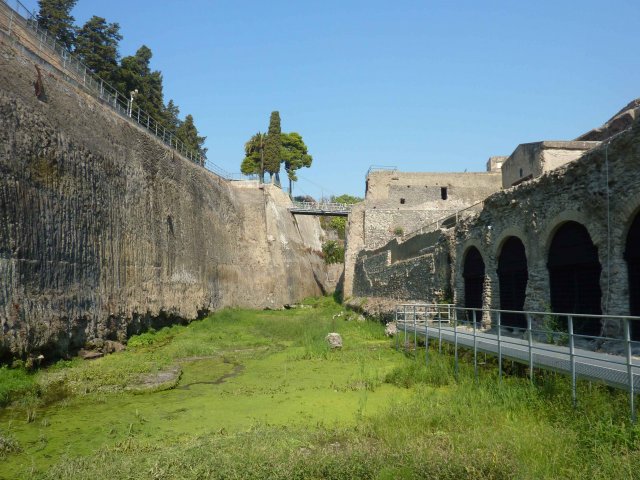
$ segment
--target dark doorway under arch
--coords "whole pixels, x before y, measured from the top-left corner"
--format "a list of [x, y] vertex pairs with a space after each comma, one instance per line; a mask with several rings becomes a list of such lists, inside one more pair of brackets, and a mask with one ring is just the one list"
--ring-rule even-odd
[[[465, 289], [465, 307], [482, 309], [485, 274], [485, 265], [482, 256], [477, 248], [471, 247], [466, 253], [463, 270], [463, 274]], [[468, 318], [471, 319], [473, 314], [469, 311]], [[480, 321], [480, 313], [477, 313], [477, 321]]]
[[[500, 309], [507, 310], [523, 310], [526, 293], [526, 288], [528, 280], [528, 269], [525, 248], [521, 240], [516, 237], [510, 237], [503, 245], [498, 262], [498, 271], [500, 294]], [[525, 314], [507, 313], [501, 313], [501, 325], [522, 328], [526, 328], [527, 324]]]
[[[593, 314], [601, 314], [601, 295], [600, 280], [601, 266], [599, 262], [597, 248], [593, 243], [587, 229], [579, 223], [571, 221], [561, 226], [555, 234], [549, 251], [548, 264], [550, 279], [551, 307], [553, 312]], [[575, 319], [574, 324], [574, 332], [588, 335], [600, 335], [600, 319]], [[561, 320], [566, 326], [566, 318], [562, 318]]]
[[[628, 269], [629, 292], [630, 314], [636, 316], [640, 316], [640, 212], [635, 217], [627, 236], [625, 255]], [[632, 336], [634, 340], [640, 339], [640, 322], [635, 321], [631, 323]]]

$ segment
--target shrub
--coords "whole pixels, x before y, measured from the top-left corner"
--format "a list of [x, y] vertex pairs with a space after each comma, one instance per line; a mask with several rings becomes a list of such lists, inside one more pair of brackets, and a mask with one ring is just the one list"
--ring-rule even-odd
[[336, 241], [327, 241], [322, 245], [322, 249], [325, 261], [326, 264], [340, 263], [344, 263], [344, 247], [340, 246]]

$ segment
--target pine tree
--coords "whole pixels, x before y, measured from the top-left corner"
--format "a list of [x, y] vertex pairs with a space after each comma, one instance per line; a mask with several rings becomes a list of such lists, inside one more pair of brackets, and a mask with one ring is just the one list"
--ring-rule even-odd
[[164, 109], [163, 116], [165, 122], [168, 128], [172, 131], [176, 131], [181, 123], [179, 116], [180, 111], [178, 106], [170, 99]]
[[179, 126], [176, 131], [176, 137], [180, 139], [189, 150], [198, 153], [204, 157], [206, 154], [207, 149], [203, 147], [206, 137], [199, 136], [197, 128], [196, 129], [192, 115], [188, 114], [183, 122]]
[[118, 67], [118, 44], [122, 37], [119, 33], [119, 25], [116, 23], [107, 23], [103, 17], [92, 16], [77, 33], [75, 52], [86, 65], [102, 79], [112, 82], [115, 78], [115, 73]]
[[275, 111], [271, 113], [269, 126], [264, 148], [264, 171], [269, 172], [272, 177], [280, 172], [280, 164], [282, 159], [281, 154], [281, 128], [279, 112]]
[[75, 18], [70, 13], [76, 4], [78, 0], [38, 0], [39, 12], [37, 15], [38, 26], [46, 30], [61, 44], [68, 50], [72, 50], [75, 45], [75, 39], [76, 29], [74, 25]]
[[140, 108], [159, 121], [163, 121], [164, 117], [165, 107], [163, 103], [163, 95], [162, 74], [158, 71], [152, 71], [150, 67], [150, 61], [152, 57], [152, 53], [150, 49], [144, 45], [137, 50], [135, 55], [125, 57], [121, 60], [121, 64], [116, 73], [116, 88], [126, 95], [137, 89], [138, 93], [135, 97], [134, 105], [133, 109]]
[[308, 153], [308, 149], [300, 134], [295, 132], [281, 134], [281, 156], [289, 181], [289, 195], [292, 195], [292, 182], [297, 181], [296, 170], [305, 167], [310, 167], [312, 162], [312, 156]]

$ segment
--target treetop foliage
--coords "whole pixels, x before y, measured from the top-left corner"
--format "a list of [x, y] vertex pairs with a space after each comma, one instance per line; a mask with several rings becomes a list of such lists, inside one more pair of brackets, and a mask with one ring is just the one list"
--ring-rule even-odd
[[268, 133], [256, 133], [245, 144], [245, 156], [241, 165], [241, 171], [245, 174], [258, 174], [263, 182], [265, 171], [273, 175], [278, 173], [280, 169], [280, 164], [283, 164], [289, 180], [289, 192], [293, 191], [291, 182], [297, 180], [296, 171], [303, 167], [310, 167], [313, 160], [301, 135], [296, 132], [282, 133], [279, 112], [275, 111], [271, 113]]
[[74, 24], [75, 18], [70, 14], [78, 0], [39, 0], [38, 25], [55, 37], [57, 41], [74, 54], [99, 77], [110, 83], [127, 98], [137, 89], [132, 105], [132, 111], [143, 110], [165, 127], [167, 134], [173, 134], [189, 148], [205, 156], [207, 149], [203, 147], [206, 137], [199, 135], [192, 115], [187, 115], [183, 122], [178, 117], [180, 110], [172, 99], [165, 106], [164, 101], [162, 72], [151, 69], [152, 50], [144, 44], [134, 54], [120, 59], [119, 50], [119, 43], [122, 38], [119, 23], [110, 23], [104, 18], [94, 15], [79, 29]]
[[280, 164], [282, 160], [281, 151], [282, 140], [281, 137], [281, 123], [278, 110], [271, 113], [267, 135], [264, 147], [264, 169], [272, 175], [279, 173], [280, 169]]
[[44, 29], [54, 36], [59, 43], [69, 50], [73, 49], [75, 45], [76, 28], [74, 25], [75, 18], [71, 15], [71, 11], [75, 6], [78, 0], [38, 0], [39, 12], [37, 16], [38, 26]]

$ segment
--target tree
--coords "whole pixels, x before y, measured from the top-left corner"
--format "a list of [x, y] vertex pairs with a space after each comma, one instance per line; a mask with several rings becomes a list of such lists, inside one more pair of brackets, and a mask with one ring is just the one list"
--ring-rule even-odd
[[245, 143], [245, 157], [241, 165], [241, 172], [246, 175], [256, 174], [259, 175], [260, 183], [264, 183], [264, 174], [265, 170], [264, 163], [264, 153], [267, 136], [265, 133], [258, 132], [257, 134], [253, 135], [249, 141]]
[[101, 78], [110, 82], [115, 79], [115, 73], [118, 67], [118, 47], [119, 41], [123, 38], [119, 31], [119, 24], [115, 23], [107, 23], [105, 18], [94, 16], [89, 19], [77, 33], [75, 52], [84, 63], [95, 73]]
[[264, 171], [269, 172], [272, 177], [280, 172], [281, 155], [281, 129], [279, 111], [274, 111], [271, 113], [269, 125], [264, 147]]
[[37, 17], [38, 26], [46, 30], [61, 44], [68, 50], [72, 50], [75, 45], [75, 39], [76, 29], [74, 25], [75, 18], [70, 13], [76, 4], [78, 0], [38, 0], [39, 10]]
[[178, 106], [174, 102], [171, 98], [165, 107], [164, 106], [163, 118], [167, 126], [170, 130], [174, 131], [178, 129], [181, 123], [179, 116], [180, 111]]
[[207, 137], [199, 136], [197, 128], [196, 129], [192, 115], [188, 114], [183, 122], [181, 122], [176, 131], [176, 137], [182, 141], [188, 149], [198, 153], [204, 157], [206, 154], [207, 148], [202, 147]]
[[[338, 235], [338, 238], [343, 239], [345, 238], [346, 222], [346, 217], [331, 216], [327, 224], [323, 225], [324, 228], [329, 228], [335, 230]], [[345, 204], [354, 204], [363, 201], [363, 199], [359, 197], [353, 196], [346, 194], [338, 196], [334, 196], [331, 198], [331, 202]]]
[[312, 162], [312, 156], [308, 154], [308, 150], [300, 134], [295, 132], [281, 134], [281, 156], [289, 181], [289, 195], [292, 196], [292, 182], [297, 181], [296, 170], [303, 167], [310, 167]]
[[152, 71], [150, 67], [150, 61], [152, 57], [152, 52], [147, 46], [143, 45], [136, 51], [135, 55], [125, 57], [121, 60], [121, 64], [116, 73], [116, 88], [126, 95], [137, 89], [138, 93], [135, 98], [134, 107], [137, 106], [146, 112], [152, 117], [157, 120], [164, 120], [163, 114], [166, 108], [163, 103], [163, 95], [162, 74], [158, 71]]

